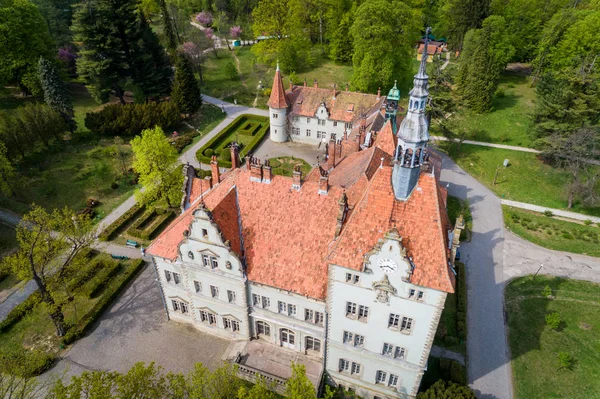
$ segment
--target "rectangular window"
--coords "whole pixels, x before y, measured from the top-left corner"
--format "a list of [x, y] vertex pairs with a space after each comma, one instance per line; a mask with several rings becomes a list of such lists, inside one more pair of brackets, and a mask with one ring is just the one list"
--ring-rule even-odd
[[216, 323], [216, 315], [207, 311], [200, 311], [200, 315], [201, 321], [207, 323], [211, 325], [215, 325]]
[[265, 308], [269, 308], [270, 306], [270, 298], [262, 296], [262, 307]]
[[310, 129], [306, 129], [306, 137], [311, 137], [311, 131]]
[[203, 237], [207, 237], [208, 235], [207, 229], [202, 229], [202, 235]]
[[174, 311], [179, 311], [180, 307], [179, 306], [179, 302], [175, 300], [172, 300], [172, 306]]
[[354, 276], [350, 273], [346, 273], [346, 282], [351, 282], [352, 280], [352, 276]]
[[278, 309], [279, 313], [287, 313], [287, 303], [280, 301], [278, 301]]
[[394, 346], [388, 343], [385, 343], [383, 344], [382, 355], [387, 356], [392, 356]]
[[413, 289], [409, 289], [409, 298], [412, 298], [410, 299], [414, 298], [415, 294], [415, 290]]
[[326, 132], [322, 131], [317, 131], [317, 138], [320, 139], [325, 139], [326, 137]]
[[353, 335], [351, 332], [345, 331], [344, 330], [343, 337], [343, 343], [348, 343], [353, 344], [354, 340], [353, 339]]
[[201, 283], [197, 281], [194, 281], [194, 286], [196, 294], [197, 293], [201, 292]]
[[359, 275], [357, 275], [350, 273], [346, 273], [346, 282], [353, 284], [357, 284], [360, 280], [360, 279]]
[[364, 344], [364, 336], [357, 334], [355, 334], [354, 342], [354, 346], [362, 347]]
[[401, 347], [396, 347], [394, 355], [394, 358], [399, 359], [405, 359], [406, 351], [406, 349]]
[[188, 312], [188, 305], [185, 303], [181, 301], [176, 300], [172, 300], [172, 306], [174, 311], [179, 311], [183, 314], [189, 313]]
[[296, 315], [296, 305], [289, 304], [288, 307], [288, 315], [292, 316], [295, 315]]
[[278, 118], [278, 114], [274, 113], [275, 114], [272, 114], [273, 119], [277, 119]]
[[305, 321], [307, 321], [312, 322], [314, 318], [314, 311], [309, 309], [305, 309]]
[[337, 121], [333, 121], [333, 127], [337, 127], [338, 122]]
[[172, 275], [170, 271], [165, 270], [164, 273], [165, 273], [165, 277], [167, 282], [170, 282], [172, 278]]
[[388, 382], [388, 386], [396, 386], [398, 383], [398, 376], [393, 374], [390, 374]]
[[208, 316], [209, 320], [209, 324], [214, 325], [216, 325], [216, 315], [212, 313], [209, 313]]
[[311, 118], [310, 120], [310, 118], [306, 118], [306, 122], [307, 124], [310, 123]]
[[224, 316], [223, 320], [223, 324], [225, 329], [231, 329], [231, 320], [229, 318], [225, 318]]
[[232, 320], [232, 331], [239, 331], [240, 329], [239, 322], [234, 320]]
[[207, 254], [203, 254], [202, 257], [203, 261], [203, 265], [207, 267], [208, 267], [210, 263], [209, 262], [209, 256]]
[[292, 134], [295, 135], [300, 135], [300, 128], [292, 128]]
[[361, 305], [359, 307], [359, 311], [358, 316], [359, 320], [366, 320], [368, 317], [369, 311], [369, 307]]
[[348, 371], [349, 369], [350, 363], [348, 360], [344, 359], [340, 359], [339, 362], [339, 371], [341, 372]]
[[318, 125], [321, 126], [325, 126], [326, 120], [322, 119], [318, 119]]
[[210, 286], [211, 296], [214, 298], [218, 298], [219, 294], [219, 290], [218, 287], [212, 285]]
[[228, 298], [228, 302], [233, 303], [237, 302], [236, 301], [236, 293], [233, 291], [228, 290], [227, 293]]
[[402, 331], [410, 332], [412, 330], [413, 318], [403, 317], [402, 321], [401, 330]]
[[294, 122], [296, 122], [300, 119], [299, 118], [298, 116], [294, 116], [293, 119]]
[[376, 383], [385, 383], [387, 378], [387, 373], [383, 371], [379, 370], [378, 370], [376, 374]]
[[260, 296], [256, 294], [252, 294], [252, 299], [254, 307], [255, 306], [259, 306], [261, 303], [261, 298]]
[[356, 315], [357, 307], [356, 303], [348, 302], [347, 301], [346, 310], [346, 316], [349, 317], [355, 317]]
[[348, 129], [352, 129], [352, 123], [345, 123], [345, 128]]
[[315, 324], [322, 325], [324, 324], [324, 314], [321, 312], [315, 312]]
[[395, 314], [391, 313], [389, 317], [388, 326], [388, 328], [398, 328], [400, 316]]
[[335, 133], [331, 133], [330, 135], [330, 139], [332, 140], [336, 140], [336, 135]]
[[422, 291], [418, 291], [417, 298], [417, 300], [422, 300], [424, 296], [424, 292]]
[[359, 374], [361, 369], [361, 365], [357, 363], [353, 362], [352, 363], [351, 374]]
[[181, 309], [181, 311], [183, 314], [188, 313], [188, 308], [187, 304], [186, 304], [182, 302], [180, 303]]
[[239, 322], [235, 320], [229, 318], [225, 318], [224, 316], [223, 320], [224, 328], [227, 329], [228, 329], [234, 332], [239, 331]]
[[216, 257], [211, 257], [211, 265], [213, 269], [218, 268], [218, 262]]
[[173, 273], [173, 280], [175, 284], [179, 284], [180, 282], [180, 275], [177, 273], [173, 272], [172, 275]]
[[311, 350], [315, 351], [320, 352], [320, 344], [321, 346], [320, 340], [316, 339], [312, 337], [307, 337], [306, 340], [306, 350]]

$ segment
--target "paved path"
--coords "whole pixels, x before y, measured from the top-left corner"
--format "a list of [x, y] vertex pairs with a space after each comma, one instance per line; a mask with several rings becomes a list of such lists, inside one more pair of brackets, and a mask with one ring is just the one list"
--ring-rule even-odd
[[442, 65], [440, 69], [443, 70], [447, 67], [450, 61], [450, 52], [448, 51], [446, 51], [446, 60], [443, 65]]
[[536, 245], [517, 236], [504, 228], [501, 200], [447, 157], [443, 154], [443, 169], [441, 173], [442, 184], [449, 184], [450, 195], [469, 199], [473, 220], [473, 232], [471, 242], [461, 244], [461, 254], [467, 268], [468, 326], [467, 352], [468, 358], [468, 381], [480, 399], [509, 399], [513, 398], [510, 359], [504, 320], [504, 289], [506, 284], [515, 277], [534, 274], [543, 263], [540, 273], [578, 279], [600, 282], [600, 259], [586, 256], [550, 250]]
[[[523, 147], [506, 145], [468, 140], [464, 140], [462, 144], [468, 144], [489, 147], [504, 149], [516, 151], [526, 152], [533, 153], [540, 153], [541, 151], [535, 149]], [[448, 137], [440, 136], [431, 136], [431, 139], [435, 141], [449, 141]], [[453, 141], [459, 141], [457, 138]]]
[[590, 220], [595, 223], [600, 223], [600, 217], [596, 217], [588, 215], [556, 209], [541, 206], [520, 202], [510, 200], [502, 199], [501, 202], [503, 205], [507, 205], [513, 207], [529, 210], [541, 213], [545, 211], [549, 210], [556, 216], [583, 221]]

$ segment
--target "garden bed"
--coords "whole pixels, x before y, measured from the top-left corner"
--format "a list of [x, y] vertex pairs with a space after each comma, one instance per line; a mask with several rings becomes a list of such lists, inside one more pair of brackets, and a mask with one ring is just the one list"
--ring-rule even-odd
[[[515, 396], [518, 399], [538, 399], [557, 398], [584, 399], [600, 397], [600, 305], [600, 285], [593, 283], [538, 275], [534, 280], [531, 276], [515, 279], [506, 288], [505, 297], [508, 331], [508, 339], [510, 347]], [[556, 330], [546, 321], [548, 316], [555, 313], [559, 316]]]
[[231, 156], [229, 146], [231, 142], [236, 141], [240, 147], [240, 157], [242, 158], [253, 151], [262, 141], [269, 131], [269, 122], [267, 117], [244, 114], [238, 117], [197, 151], [196, 156], [200, 163], [209, 164], [213, 155], [218, 156], [219, 166], [228, 168], [231, 167]]
[[272, 173], [275, 175], [279, 175], [291, 177], [295, 166], [300, 166], [303, 178], [310, 172], [311, 168], [312, 169], [310, 165], [302, 159], [288, 156], [282, 156], [269, 159], [270, 165], [272, 169]]
[[456, 279], [456, 289], [455, 293], [447, 295], [444, 309], [441, 315], [434, 341], [434, 344], [459, 353], [466, 354], [467, 324], [466, 326], [467, 307], [466, 267], [462, 262], [456, 262], [455, 268], [457, 272]]

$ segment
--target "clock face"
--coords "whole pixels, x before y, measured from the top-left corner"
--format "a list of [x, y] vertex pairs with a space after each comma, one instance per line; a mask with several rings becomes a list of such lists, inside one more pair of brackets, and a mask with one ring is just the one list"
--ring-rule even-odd
[[383, 258], [385, 259], [380, 259], [378, 263], [382, 271], [387, 274], [388, 273], [392, 273], [396, 271], [398, 267], [397, 263], [393, 260], [388, 258]]

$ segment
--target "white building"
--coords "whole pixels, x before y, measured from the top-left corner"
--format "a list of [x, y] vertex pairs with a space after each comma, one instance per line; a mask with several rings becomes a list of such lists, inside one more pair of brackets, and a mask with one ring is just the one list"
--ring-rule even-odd
[[[389, 119], [366, 146], [347, 138], [328, 147], [329, 161], [303, 177], [297, 170], [291, 178], [272, 175], [270, 166], [248, 157], [245, 166], [240, 168], [236, 145], [232, 146], [233, 168], [221, 176], [215, 158], [212, 163], [212, 176], [203, 180], [196, 178], [192, 168], [187, 168], [181, 214], [147, 249], [154, 259], [169, 318], [192, 325], [200, 330], [251, 345], [261, 345], [282, 358], [288, 354], [304, 364], [316, 366], [316, 371], [309, 375], [316, 387], [323, 381], [352, 390], [364, 398], [413, 398], [417, 393], [447, 294], [455, 291], [451, 255], [457, 244], [450, 241], [451, 229], [446, 210], [447, 191], [439, 185], [439, 166], [426, 154], [427, 124], [420, 104], [427, 87], [424, 61], [415, 80], [416, 90], [411, 91], [411, 112], [396, 134], [397, 88], [390, 91], [385, 106], [378, 100], [372, 104], [377, 107], [370, 123], [380, 118]], [[257, 354], [247, 351], [236, 358], [245, 373], [262, 372], [248, 365]], [[279, 369], [262, 370], [266, 376], [285, 378], [287, 371], [279, 363]], [[286, 126], [272, 116], [272, 135]], [[356, 135], [366, 137], [366, 117]]]

